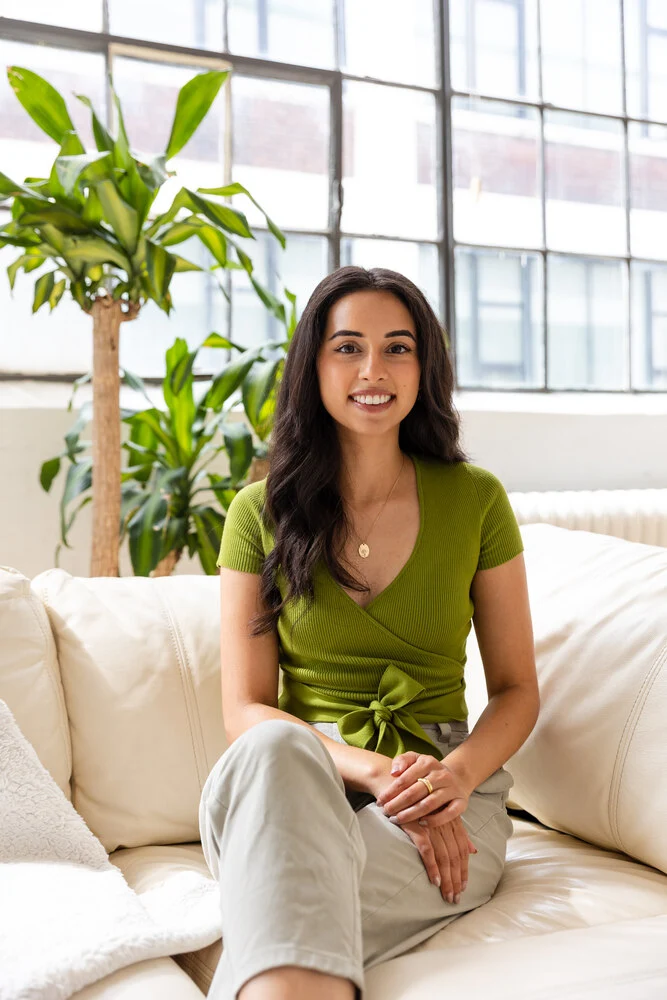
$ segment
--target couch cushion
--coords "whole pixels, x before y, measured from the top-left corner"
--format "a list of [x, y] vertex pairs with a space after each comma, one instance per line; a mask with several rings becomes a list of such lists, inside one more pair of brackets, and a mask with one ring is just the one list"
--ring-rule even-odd
[[148, 1000], [153, 997], [162, 1000], [200, 1000], [205, 995], [183, 971], [172, 958], [157, 958], [134, 964], [123, 968], [73, 994], [71, 1000]]
[[71, 750], [69, 728], [54, 640], [43, 604], [27, 578], [11, 567], [0, 566], [0, 699], [7, 704], [23, 734], [35, 749], [40, 761], [67, 797], [71, 800]]
[[[504, 764], [516, 780], [507, 803], [527, 811], [544, 825], [608, 849], [620, 851], [667, 873], [667, 744], [665, 722], [667, 690], [667, 549], [618, 538], [543, 524], [522, 525], [542, 709], [535, 727], [521, 748]], [[486, 703], [483, 668], [473, 630], [468, 640], [466, 678], [471, 729]]]
[[444, 954], [438, 950], [416, 954], [406, 954], [370, 968], [365, 975], [364, 1000], [419, 1000], [457, 996], [500, 1000], [661, 1000], [667, 995], [667, 965], [664, 942], [667, 938], [667, 914], [585, 928], [572, 929], [496, 943], [483, 942], [449, 949]]
[[[405, 954], [498, 942], [614, 923], [618, 921], [667, 915], [667, 876], [630, 859], [620, 853], [605, 851], [535, 823], [513, 818], [514, 832], [508, 843], [506, 866], [494, 896], [485, 904], [461, 916]], [[205, 882], [212, 878], [205, 861], [200, 843], [118, 850], [109, 858], [122, 872], [129, 885], [141, 896], [161, 891], [174, 900], [179, 882], [189, 894], [198, 879]], [[222, 953], [222, 940], [203, 948], [174, 958], [206, 994]], [[443, 970], [447, 968], [448, 957], [442, 961]]]
[[42, 596], [56, 640], [71, 731], [73, 804], [110, 853], [121, 846], [178, 843], [199, 839], [198, 806], [205, 779], [226, 746], [220, 692], [219, 580], [217, 576], [181, 575], [165, 578], [77, 578], [60, 569], [50, 569], [33, 580], [33, 588]]

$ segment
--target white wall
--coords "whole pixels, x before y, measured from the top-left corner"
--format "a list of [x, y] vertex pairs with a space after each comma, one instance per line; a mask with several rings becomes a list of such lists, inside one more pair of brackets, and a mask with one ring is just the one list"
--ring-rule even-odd
[[[456, 395], [456, 404], [462, 418], [462, 442], [474, 463], [489, 469], [501, 478], [507, 490], [592, 489], [667, 487], [667, 393], [638, 395], [586, 394], [572, 393], [556, 394], [463, 392]], [[38, 483], [41, 463], [62, 451], [64, 435], [74, 421], [76, 413], [65, 411], [70, 394], [69, 386], [21, 381], [0, 383], [0, 565], [14, 567], [30, 577], [54, 565], [54, 551], [59, 538], [59, 505], [66, 462], [47, 495]], [[59, 565], [70, 573], [85, 576], [89, 575], [91, 511], [90, 504], [82, 512], [70, 534], [72, 549], [61, 549]], [[176, 568], [179, 573], [201, 573], [198, 561], [185, 556]], [[121, 557], [120, 575], [131, 575], [131, 565], [125, 549]], [[222, 474], [228, 470], [224, 455], [209, 468]], [[122, 405], [135, 405], [136, 397], [129, 393], [122, 398]], [[88, 397], [85, 386], [77, 395], [77, 407]]]

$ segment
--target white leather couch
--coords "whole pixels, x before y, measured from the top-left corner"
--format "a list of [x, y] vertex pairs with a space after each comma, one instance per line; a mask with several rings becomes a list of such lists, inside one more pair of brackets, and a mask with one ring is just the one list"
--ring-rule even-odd
[[[508, 805], [514, 825], [503, 876], [493, 899], [461, 917], [414, 950], [369, 971], [364, 1000], [431, 1000], [436, 997], [559, 998], [662, 1000], [667, 996], [667, 548], [545, 523], [522, 524], [542, 703], [539, 721], [523, 747], [506, 765], [516, 779]], [[219, 583], [217, 577], [179, 575], [169, 578], [77, 578], [54, 568], [29, 581], [16, 568], [0, 567], [0, 693], [41, 761], [138, 893], [188, 867], [208, 875], [199, 843], [198, 804], [204, 780], [226, 746], [220, 696]], [[195, 953], [139, 963], [122, 969], [76, 994], [79, 1000], [186, 1000], [206, 994], [222, 948], [219, 942]], [[473, 629], [468, 640], [467, 695], [471, 728], [486, 704], [484, 677]], [[540, 518], [524, 510], [519, 521]], [[519, 512], [521, 495], [510, 495]]]

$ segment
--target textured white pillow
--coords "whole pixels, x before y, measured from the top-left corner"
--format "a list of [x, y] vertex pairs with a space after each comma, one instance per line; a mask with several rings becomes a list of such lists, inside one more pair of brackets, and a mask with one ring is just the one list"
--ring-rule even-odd
[[109, 853], [120, 848], [199, 841], [198, 810], [200, 795], [207, 776], [226, 746], [221, 706], [219, 582], [218, 576], [184, 575], [162, 578], [79, 578], [59, 569], [48, 570], [33, 580], [33, 587], [43, 597], [56, 641], [71, 731], [73, 804]]
[[[507, 805], [525, 809], [545, 825], [608, 849], [621, 851], [667, 873], [667, 549], [594, 533], [571, 530], [546, 524], [522, 525], [541, 700], [540, 718], [527, 740], [505, 765], [516, 780]], [[487, 702], [482, 663], [473, 630], [468, 641], [467, 690], [471, 729]]]
[[23, 734], [36, 751], [40, 761], [69, 800], [70, 796], [71, 752], [69, 728], [54, 640], [43, 604], [32, 588], [29, 580], [17, 570], [7, 566], [0, 566], [0, 699], [7, 704]]

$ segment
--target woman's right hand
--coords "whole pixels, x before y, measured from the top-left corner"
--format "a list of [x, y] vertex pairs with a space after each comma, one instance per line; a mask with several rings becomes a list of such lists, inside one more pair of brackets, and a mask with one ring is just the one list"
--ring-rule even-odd
[[468, 858], [470, 853], [478, 853], [469, 838], [460, 816], [449, 822], [437, 827], [430, 828], [421, 826], [417, 820], [399, 825], [412, 840], [419, 851], [429, 877], [434, 884], [439, 884], [442, 897], [450, 902], [458, 902], [457, 895], [464, 891], [468, 878]]

